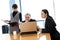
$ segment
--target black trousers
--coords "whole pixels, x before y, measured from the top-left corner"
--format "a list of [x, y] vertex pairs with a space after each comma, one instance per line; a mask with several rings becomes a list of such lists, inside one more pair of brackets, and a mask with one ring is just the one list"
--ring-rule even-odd
[[51, 39], [52, 40], [60, 40], [60, 35], [58, 31], [54, 32], [56, 33], [52, 32], [54, 33], [50, 33]]

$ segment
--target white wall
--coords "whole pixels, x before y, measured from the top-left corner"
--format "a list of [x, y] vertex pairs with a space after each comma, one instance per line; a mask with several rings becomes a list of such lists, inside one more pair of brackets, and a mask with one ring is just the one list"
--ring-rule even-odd
[[10, 17], [10, 16], [9, 12], [10, 14], [9, 6], [9, 0], [5, 0], [4, 2], [4, 0], [0, 0], [0, 36], [0, 40], [6, 40], [4, 39], [8, 40], [10, 38], [6, 38], [8, 39], [5, 38], [10, 36], [6, 36], [2, 35], [2, 25], [7, 24], [2, 21], [1, 20], [2, 19], [6, 20], [7, 18], [9, 21]]
[[57, 25], [57, 29], [60, 33], [60, 0], [55, 0], [55, 8], [56, 20]]
[[[10, 14], [9, 14], [10, 13], [10, 10], [9, 10], [9, 0], [4, 1], [4, 0], [0, 0], [0, 27], [1, 27], [1, 25], [5, 24], [4, 22], [1, 21], [1, 19], [6, 20], [7, 19], [9, 20], [10, 19]], [[0, 30], [2, 30], [0, 29]], [[0, 32], [1, 33], [1, 31]]]
[[47, 9], [52, 17], [54, 18], [54, 11], [53, 4], [53, 0], [21, 0], [22, 5], [22, 9], [23, 19], [24, 21], [24, 17], [26, 13], [30, 13], [32, 18], [38, 20], [42, 19], [41, 18], [41, 10], [43, 9]]

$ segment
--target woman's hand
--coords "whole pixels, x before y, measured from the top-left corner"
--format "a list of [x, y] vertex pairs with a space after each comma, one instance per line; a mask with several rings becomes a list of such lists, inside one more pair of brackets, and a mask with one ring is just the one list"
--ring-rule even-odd
[[42, 32], [42, 29], [40, 28], [39, 27], [39, 32], [43, 33]]
[[2, 20], [3, 22], [8, 23], [11, 21], [9, 20]]

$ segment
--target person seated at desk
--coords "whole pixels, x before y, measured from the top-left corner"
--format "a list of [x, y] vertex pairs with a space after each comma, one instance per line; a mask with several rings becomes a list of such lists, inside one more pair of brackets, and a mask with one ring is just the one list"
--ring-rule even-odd
[[50, 33], [51, 39], [52, 40], [60, 40], [60, 35], [58, 31], [56, 29], [56, 24], [52, 17], [50, 16], [48, 10], [47, 9], [43, 9], [41, 13], [41, 17], [45, 19], [45, 29], [41, 29], [39, 30], [43, 33]]
[[21, 22], [33, 22], [37, 20], [31, 19], [31, 16], [28, 12], [25, 16], [25, 20]]
[[[28, 13], [26, 14], [25, 15], [25, 20], [21, 22], [36, 22], [36, 20], [35, 19], [31, 19], [31, 15]], [[38, 25], [37, 27], [37, 31], [39, 31]]]

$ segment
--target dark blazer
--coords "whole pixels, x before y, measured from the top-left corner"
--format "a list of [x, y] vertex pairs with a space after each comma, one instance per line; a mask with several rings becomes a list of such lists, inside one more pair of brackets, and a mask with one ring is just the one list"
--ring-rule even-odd
[[[37, 20], [31, 19], [30, 18], [29, 22], [33, 22]], [[26, 22], [24, 21], [26, 20], [22, 21], [22, 22]]]
[[45, 24], [45, 29], [42, 29], [42, 33], [44, 33], [49, 32], [51, 37], [51, 40], [60, 40], [60, 36], [58, 35], [60, 35], [58, 31], [56, 29], [56, 24], [52, 17], [50, 16], [49, 15], [46, 19]]

